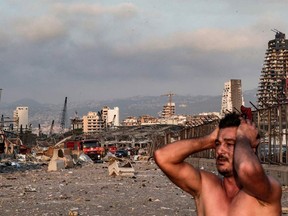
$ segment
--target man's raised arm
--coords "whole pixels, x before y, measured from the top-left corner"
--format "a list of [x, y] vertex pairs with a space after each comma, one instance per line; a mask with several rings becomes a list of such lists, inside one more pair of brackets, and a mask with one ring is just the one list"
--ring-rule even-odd
[[234, 153], [234, 167], [237, 174], [237, 180], [245, 192], [258, 199], [267, 203], [271, 203], [275, 201], [280, 199], [281, 195], [281, 188], [278, 182], [274, 179], [266, 175], [264, 170], [256, 154], [256, 149], [259, 143], [258, 135], [258, 131], [253, 123], [248, 120], [241, 120], [241, 123], [237, 131], [237, 136], [235, 148]]
[[194, 153], [202, 151], [208, 149], [214, 148], [216, 139], [218, 134], [218, 127], [211, 134], [204, 137], [192, 139], [181, 140], [167, 145], [157, 150], [154, 154], [154, 158], [157, 164], [161, 169], [170, 179], [174, 183], [187, 192], [195, 196], [197, 195], [201, 187], [201, 179], [200, 172], [190, 164], [183, 161], [189, 156]]

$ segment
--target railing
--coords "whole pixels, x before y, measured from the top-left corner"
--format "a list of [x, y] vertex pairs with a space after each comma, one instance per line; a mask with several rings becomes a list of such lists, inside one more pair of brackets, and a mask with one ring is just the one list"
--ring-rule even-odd
[[284, 104], [279, 104], [266, 109], [257, 110], [253, 113], [253, 117], [257, 126], [259, 130], [260, 136], [260, 145], [258, 149], [258, 154], [259, 158], [263, 163], [267, 163], [282, 164], [288, 165], [288, 155], [286, 149], [287, 149], [288, 139], [287, 135], [288, 131], [288, 107], [286, 103]]
[[[259, 131], [260, 135], [260, 144], [258, 148], [258, 157], [262, 163], [288, 165], [288, 152], [286, 151], [288, 144], [288, 108], [287, 104], [278, 104], [278, 105], [270, 107], [266, 109], [258, 109], [253, 112], [253, 119]], [[217, 126], [219, 121], [215, 121], [185, 129], [181, 132], [182, 134], [181, 139], [201, 137], [211, 133], [213, 129]], [[210, 158], [215, 158], [215, 150], [207, 150], [193, 155], [193, 157]]]

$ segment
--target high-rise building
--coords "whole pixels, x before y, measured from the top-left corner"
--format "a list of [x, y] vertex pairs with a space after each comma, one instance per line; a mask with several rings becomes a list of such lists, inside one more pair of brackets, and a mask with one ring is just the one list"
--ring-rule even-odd
[[168, 118], [173, 116], [174, 114], [175, 116], [175, 103], [169, 102], [163, 106], [163, 109], [161, 115], [162, 118]]
[[114, 109], [110, 109], [108, 106], [104, 106], [102, 109], [101, 114], [102, 112], [102, 117], [105, 127], [107, 127], [120, 126], [119, 117], [119, 109], [118, 107], [114, 107]]
[[23, 130], [28, 129], [28, 107], [17, 107], [15, 111], [14, 109], [13, 115], [14, 123], [14, 130], [19, 131], [22, 126], [22, 128]]
[[83, 116], [83, 132], [86, 133], [91, 133], [99, 131], [103, 128], [103, 122], [101, 116], [98, 112], [87, 112], [89, 113], [85, 116]]
[[242, 90], [241, 80], [237, 79], [232, 79], [227, 82], [224, 83], [224, 87], [222, 97], [222, 102], [220, 114], [223, 116], [227, 113], [232, 112], [236, 112], [240, 110], [241, 105], [245, 104], [244, 103], [243, 99]]
[[268, 41], [268, 47], [265, 54], [265, 58], [263, 66], [261, 73], [257, 96], [258, 96], [258, 108], [266, 108], [281, 103], [286, 102], [288, 94], [288, 83], [287, 79], [288, 73], [288, 41], [285, 37], [285, 34], [277, 30], [272, 30], [276, 33], [275, 35], [275, 39]]
[[172, 96], [176, 94], [170, 92], [170, 93], [162, 95], [160, 96], [168, 96], [169, 98], [169, 102], [163, 106], [163, 109], [160, 116], [163, 118], [171, 118], [174, 114], [175, 116], [175, 103], [172, 102]]

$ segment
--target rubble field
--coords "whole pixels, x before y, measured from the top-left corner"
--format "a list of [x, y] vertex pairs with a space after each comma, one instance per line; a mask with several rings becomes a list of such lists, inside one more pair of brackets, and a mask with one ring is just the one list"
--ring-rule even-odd
[[[47, 172], [47, 164], [1, 164], [0, 169], [0, 203], [1, 215], [13, 216], [18, 215], [39, 215], [43, 216], [47, 215], [68, 215], [72, 216], [81, 215], [89, 216], [106, 215], [120, 216], [129, 215], [150, 215], [161, 216], [167, 215], [196, 216], [196, 212], [194, 202], [192, 197], [174, 185], [159, 169], [153, 161], [145, 162], [136, 162], [132, 163], [135, 172], [135, 176], [109, 176], [108, 171], [108, 163], [89, 163], [76, 166], [77, 167], [51, 172]], [[283, 192], [282, 201], [283, 207], [288, 205], [288, 188], [283, 186]]]
[[0, 203], [1, 215], [13, 216], [18, 215], [86, 215], [94, 216], [99, 215], [118, 215], [120, 216], [129, 215], [196, 215], [195, 206], [191, 197], [171, 183], [167, 177], [158, 169], [154, 162], [136, 162], [132, 164], [135, 170], [135, 176], [109, 176], [108, 171], [108, 163], [90, 163], [68, 169], [63, 169], [59, 171], [47, 172], [47, 165], [13, 165], [0, 167], [0, 195], [1, 199]]

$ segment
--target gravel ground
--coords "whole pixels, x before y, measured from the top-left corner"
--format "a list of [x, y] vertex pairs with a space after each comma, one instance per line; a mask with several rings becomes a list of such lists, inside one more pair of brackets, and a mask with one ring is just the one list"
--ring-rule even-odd
[[[120, 216], [129, 215], [145, 215], [168, 216], [179, 215], [183, 216], [188, 215], [196, 216], [195, 207], [192, 197], [178, 188], [169, 181], [157, 167], [154, 162], [138, 162], [133, 163], [136, 173], [134, 177], [123, 177], [119, 176], [113, 177], [108, 175], [108, 164], [86, 164], [69, 169], [53, 172], [47, 172], [47, 165], [20, 165], [20, 167], [14, 166], [0, 166], [0, 215], [10, 216], [21, 215], [58, 215], [83, 215], [87, 216], [106, 215]], [[288, 206], [288, 191], [287, 187], [283, 187], [283, 196], [282, 200], [283, 206]]]

